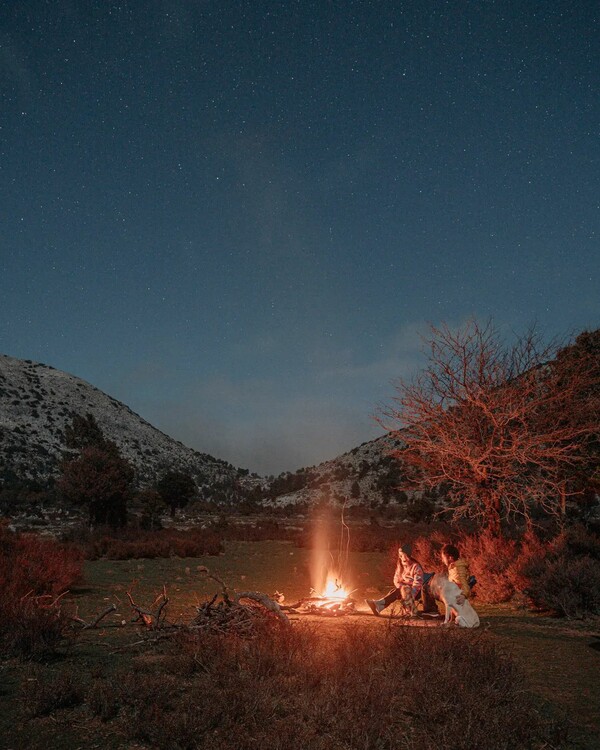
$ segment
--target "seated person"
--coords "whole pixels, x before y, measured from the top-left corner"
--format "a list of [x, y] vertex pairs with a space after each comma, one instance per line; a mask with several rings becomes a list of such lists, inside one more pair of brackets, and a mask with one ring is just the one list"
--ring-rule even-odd
[[469, 583], [470, 574], [467, 562], [461, 558], [457, 547], [450, 544], [445, 544], [441, 551], [441, 557], [442, 561], [447, 568], [448, 579], [458, 585], [462, 592], [464, 597], [463, 601], [458, 601], [459, 604], [464, 603], [464, 599], [469, 599], [471, 593], [471, 589]]
[[400, 545], [398, 551], [398, 559], [394, 576], [394, 588], [384, 598], [377, 600], [366, 599], [366, 602], [372, 611], [374, 615], [378, 615], [390, 604], [400, 599], [402, 604], [405, 615], [418, 616], [415, 600], [422, 592], [424, 574], [421, 566], [411, 555], [411, 545]]

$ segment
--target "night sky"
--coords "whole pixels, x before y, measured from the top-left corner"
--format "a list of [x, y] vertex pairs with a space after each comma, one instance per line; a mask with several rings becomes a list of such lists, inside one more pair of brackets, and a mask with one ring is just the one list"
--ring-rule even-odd
[[0, 353], [46, 363], [86, 379], [187, 445], [260, 473], [280, 473], [328, 459], [382, 433], [371, 416], [393, 393], [391, 380], [417, 371], [426, 322], [459, 324], [469, 317], [492, 318], [504, 330], [522, 332], [535, 321], [547, 339], [600, 325], [598, 7], [597, 2], [433, 1], [400, 2], [215, 0], [100, 0], [4, 0], [0, 14]]

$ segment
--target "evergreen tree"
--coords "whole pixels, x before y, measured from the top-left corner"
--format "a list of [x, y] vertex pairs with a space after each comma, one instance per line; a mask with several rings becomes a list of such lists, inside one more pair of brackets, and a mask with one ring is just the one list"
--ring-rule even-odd
[[134, 482], [134, 470], [127, 460], [121, 456], [115, 443], [106, 439], [92, 415], [88, 414], [85, 418], [75, 414], [72, 424], [65, 429], [65, 440], [69, 449], [79, 451], [76, 457], [66, 456], [62, 463], [62, 472], [57, 482], [57, 488], [64, 498], [76, 505], [81, 505], [87, 507], [90, 525], [94, 526], [99, 525], [122, 526], [126, 524], [127, 505], [132, 495]]
[[171, 516], [174, 516], [177, 509], [185, 507], [195, 495], [197, 490], [194, 480], [190, 475], [182, 472], [170, 471], [164, 474], [157, 484], [156, 488], [166, 505], [170, 506]]

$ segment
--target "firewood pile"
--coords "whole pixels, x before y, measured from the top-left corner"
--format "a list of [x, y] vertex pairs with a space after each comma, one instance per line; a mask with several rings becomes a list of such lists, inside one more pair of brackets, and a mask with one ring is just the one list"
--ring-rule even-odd
[[244, 637], [251, 637], [264, 631], [264, 627], [276, 624], [290, 624], [284, 612], [277, 612], [272, 605], [278, 606], [264, 595], [257, 592], [244, 592], [239, 597], [223, 599], [217, 602], [218, 593], [209, 601], [198, 606], [196, 615], [189, 625], [191, 629], [216, 634], [231, 633]]
[[282, 610], [286, 611], [310, 614], [332, 617], [338, 617], [354, 613], [356, 610], [356, 604], [354, 599], [350, 597], [342, 598], [338, 597], [312, 596], [300, 600], [294, 604], [282, 605]]
[[232, 592], [219, 577], [211, 574], [206, 567], [200, 570], [221, 585], [220, 601], [218, 592], [211, 600], [198, 606], [196, 615], [190, 624], [190, 628], [218, 634], [223, 633], [232, 633], [245, 637], [251, 637], [264, 632], [264, 626], [280, 625], [289, 626], [289, 619], [277, 602], [265, 594], [251, 591], [241, 592]]

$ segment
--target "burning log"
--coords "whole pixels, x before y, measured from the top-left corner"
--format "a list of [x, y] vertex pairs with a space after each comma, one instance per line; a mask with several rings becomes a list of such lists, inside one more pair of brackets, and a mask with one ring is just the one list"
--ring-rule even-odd
[[[352, 597], [353, 591], [347, 591], [337, 578], [330, 577], [325, 584], [323, 591], [320, 595], [315, 589], [311, 589], [311, 596], [304, 598], [293, 604], [281, 605], [282, 610], [329, 616], [342, 616], [356, 612], [356, 602]], [[285, 598], [283, 594], [276, 593], [282, 603]]]
[[312, 596], [300, 600], [294, 604], [281, 606], [284, 611], [301, 612], [311, 614], [317, 614], [325, 616], [342, 616], [356, 612], [356, 601], [349, 596], [343, 597]]

